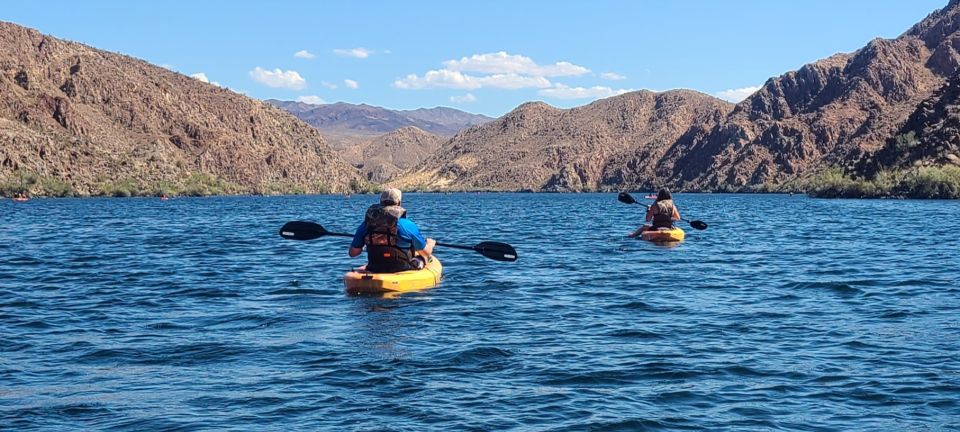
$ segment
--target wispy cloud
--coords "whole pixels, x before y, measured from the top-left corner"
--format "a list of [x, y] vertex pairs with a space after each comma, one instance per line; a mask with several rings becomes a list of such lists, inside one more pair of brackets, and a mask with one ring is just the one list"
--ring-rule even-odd
[[726, 101], [737, 103], [745, 99], [760, 89], [760, 86], [752, 86], [736, 89], [729, 89], [716, 93], [715, 96]]
[[219, 82], [210, 81], [206, 75], [202, 72], [198, 72], [190, 75], [189, 76], [202, 82], [211, 84], [216, 86], [220, 86]]
[[326, 103], [321, 97], [314, 95], [309, 95], [307, 96], [301, 96], [296, 99], [297, 103], [298, 102], [304, 103], [312, 105], [321, 105]]
[[627, 78], [626, 76], [613, 72], [605, 72], [600, 75], [602, 79], [609, 80], [617, 81], [619, 80], [623, 80]]
[[476, 101], [478, 99], [471, 93], [467, 93], [459, 96], [452, 96], [449, 98], [451, 102], [456, 103], [471, 103]]
[[263, 69], [258, 66], [249, 73], [254, 80], [271, 88], [283, 88], [293, 90], [300, 90], [306, 87], [306, 80], [297, 72], [292, 70], [284, 71], [278, 68], [271, 71]]
[[294, 57], [305, 59], [314, 59], [315, 55], [306, 50], [301, 50], [295, 53], [294, 52]]
[[538, 94], [545, 97], [560, 99], [599, 99], [618, 95], [633, 91], [632, 89], [613, 89], [609, 87], [602, 86], [586, 87], [572, 87], [562, 84], [556, 84], [555, 86], [538, 91]]
[[336, 89], [339, 87], [335, 84], [327, 81], [323, 81], [319, 84], [324, 87], [330, 89]]
[[333, 52], [337, 55], [346, 57], [350, 57], [362, 59], [368, 58], [374, 52], [364, 48], [353, 48], [351, 49], [334, 49]]
[[344, 81], [344, 85], [349, 88], [352, 89], [357, 89], [359, 86], [358, 82], [354, 80], [349, 79], [345, 79]]

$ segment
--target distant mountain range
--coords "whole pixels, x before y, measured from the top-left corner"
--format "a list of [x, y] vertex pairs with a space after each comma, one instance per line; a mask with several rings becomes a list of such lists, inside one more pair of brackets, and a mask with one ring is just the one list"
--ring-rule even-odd
[[391, 132], [404, 127], [412, 126], [432, 134], [449, 137], [463, 129], [490, 121], [492, 118], [477, 114], [473, 114], [446, 107], [424, 108], [413, 110], [394, 110], [363, 104], [358, 105], [341, 102], [332, 104], [312, 105], [299, 102], [270, 99], [266, 101], [288, 111], [307, 123], [322, 131], [340, 135], [377, 135]]

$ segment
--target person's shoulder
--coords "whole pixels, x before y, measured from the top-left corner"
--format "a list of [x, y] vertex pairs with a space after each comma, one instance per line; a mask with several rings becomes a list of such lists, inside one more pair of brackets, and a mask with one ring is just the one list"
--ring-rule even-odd
[[417, 224], [412, 221], [412, 220], [405, 218], [400, 218], [398, 221], [398, 226], [400, 226], [406, 228], [417, 228]]

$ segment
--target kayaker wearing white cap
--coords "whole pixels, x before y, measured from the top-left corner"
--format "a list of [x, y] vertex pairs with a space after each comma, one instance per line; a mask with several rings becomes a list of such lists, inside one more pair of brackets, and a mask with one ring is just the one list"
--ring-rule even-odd
[[349, 252], [350, 257], [358, 257], [366, 246], [368, 258], [367, 271], [378, 273], [392, 273], [423, 268], [424, 260], [420, 254], [431, 255], [436, 240], [423, 237], [416, 223], [406, 218], [406, 211], [401, 207], [402, 195], [400, 189], [390, 188], [381, 192], [379, 204], [375, 204], [367, 209], [364, 221], [356, 230]]

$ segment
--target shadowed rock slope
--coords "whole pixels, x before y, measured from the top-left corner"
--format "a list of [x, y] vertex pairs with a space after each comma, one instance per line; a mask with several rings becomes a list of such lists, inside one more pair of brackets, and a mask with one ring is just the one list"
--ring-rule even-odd
[[419, 163], [439, 148], [444, 141], [443, 137], [426, 132], [416, 127], [408, 126], [396, 130], [378, 137], [366, 144], [363, 149], [362, 165], [361, 170], [368, 180], [375, 183], [382, 183], [387, 181], [400, 171], [411, 168]]
[[882, 171], [908, 167], [940, 167], [949, 165], [960, 166], [960, 75], [954, 75], [946, 84], [931, 97], [920, 104], [896, 136], [888, 140], [882, 149], [874, 153], [865, 155], [855, 174], [862, 176], [871, 177]]
[[43, 194], [45, 182], [55, 183], [79, 195], [107, 193], [120, 182], [141, 193], [161, 185], [172, 190], [181, 190], [194, 183], [205, 183], [218, 193], [343, 191], [361, 181], [359, 173], [334, 153], [315, 129], [273, 106], [130, 57], [98, 50], [81, 44], [60, 40], [17, 25], [0, 22], [0, 174], [7, 182], [25, 172], [42, 180], [33, 184], [32, 193]]

